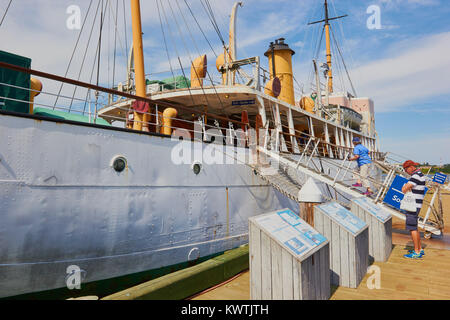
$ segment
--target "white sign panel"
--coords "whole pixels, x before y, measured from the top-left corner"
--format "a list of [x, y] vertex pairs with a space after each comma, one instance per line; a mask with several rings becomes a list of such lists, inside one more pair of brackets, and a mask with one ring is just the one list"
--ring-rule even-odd
[[383, 223], [387, 221], [391, 218], [391, 214], [387, 212], [375, 204], [367, 198], [363, 197], [358, 199], [354, 199], [353, 201], [365, 210], [370, 213]]
[[352, 233], [356, 234], [363, 230], [366, 226], [365, 222], [360, 219], [353, 214], [348, 210], [339, 204], [334, 202], [330, 203], [318, 206], [322, 211], [332, 219], [341, 225], [346, 229]]
[[279, 241], [289, 248], [292, 253], [298, 256], [302, 256], [306, 254], [328, 240], [309, 225], [294, 213], [289, 210], [283, 210], [272, 214], [271, 214], [255, 218], [254, 221], [266, 231], [271, 234], [271, 236]]

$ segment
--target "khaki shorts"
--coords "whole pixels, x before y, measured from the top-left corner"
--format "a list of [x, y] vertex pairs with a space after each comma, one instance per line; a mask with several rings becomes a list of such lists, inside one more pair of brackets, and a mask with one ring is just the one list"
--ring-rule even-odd
[[368, 179], [366, 178], [368, 178], [371, 166], [371, 164], [366, 164], [359, 167], [358, 166], [355, 170], [354, 179], [357, 180], [361, 180], [363, 187], [368, 188], [370, 188], [370, 183]]

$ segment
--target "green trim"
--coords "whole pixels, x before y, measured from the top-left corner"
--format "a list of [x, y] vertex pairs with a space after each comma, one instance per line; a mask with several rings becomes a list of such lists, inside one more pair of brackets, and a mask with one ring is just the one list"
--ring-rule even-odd
[[[67, 120], [86, 123], [91, 123], [89, 122], [89, 118], [88, 116], [84, 116], [80, 114], [71, 113], [60, 111], [54, 110], [47, 108], [36, 107], [32, 112], [36, 115], [62, 120]], [[101, 118], [97, 118], [95, 122], [97, 124], [107, 126], [112, 126], [107, 121]], [[93, 117], [92, 119], [92, 123], [94, 121]]]
[[126, 289], [158, 278], [183, 269], [188, 268], [223, 254], [223, 252], [201, 258], [196, 261], [186, 262], [138, 273], [89, 283], [82, 283], [81, 290], [70, 290], [66, 288], [57, 289], [33, 293], [0, 299], [1, 300], [61, 300], [86, 296], [92, 296], [105, 297]]
[[220, 283], [249, 268], [249, 247], [246, 245], [239, 248], [226, 252], [222, 255], [202, 263], [196, 266], [176, 272], [142, 284], [103, 298], [102, 300], [178, 300], [185, 299], [193, 295]]
[[[15, 86], [20, 88], [11, 87], [4, 85], [0, 85], [0, 96], [21, 101], [8, 100], [4, 98], [0, 98], [0, 110], [4, 110], [25, 113], [29, 113], [30, 109], [30, 104], [27, 102], [30, 101], [30, 93], [28, 89], [30, 88], [30, 75], [0, 67], [0, 82], [10, 85]], [[0, 50], [0, 61], [13, 65], [29, 69], [31, 66], [31, 59]]]

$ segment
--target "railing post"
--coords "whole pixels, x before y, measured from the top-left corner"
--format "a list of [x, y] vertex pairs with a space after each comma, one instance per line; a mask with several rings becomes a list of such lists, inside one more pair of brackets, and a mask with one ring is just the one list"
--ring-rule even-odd
[[296, 137], [295, 136], [295, 131], [293, 117], [291, 108], [289, 108], [286, 112], [288, 121], [290, 137], [292, 147], [292, 151], [295, 153], [299, 153], [299, 149]]
[[326, 140], [328, 153], [330, 158], [334, 158], [330, 144], [330, 137], [328, 128], [328, 124], [326, 123], [324, 123], [325, 139]]
[[266, 127], [267, 119], [265, 107], [264, 100], [258, 95], [257, 94], [256, 98], [258, 102], [258, 110], [260, 117], [261, 115], [262, 125], [264, 127]]

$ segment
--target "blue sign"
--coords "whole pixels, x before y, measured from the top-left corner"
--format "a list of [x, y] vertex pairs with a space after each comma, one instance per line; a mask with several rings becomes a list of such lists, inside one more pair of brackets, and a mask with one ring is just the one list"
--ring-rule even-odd
[[438, 183], [440, 184], [444, 184], [447, 179], [447, 175], [440, 173], [436, 173], [434, 177], [433, 181]]
[[240, 101], [234, 101], [232, 102], [232, 106], [239, 106], [250, 105], [254, 105], [256, 102], [256, 100], [242, 100]]
[[[404, 197], [404, 195], [401, 190], [405, 184], [409, 182], [409, 180], [400, 176], [396, 176], [392, 184], [383, 201], [387, 204], [396, 208], [400, 210], [400, 204]], [[429, 188], [425, 188], [425, 194], [427, 193], [428, 189]]]

